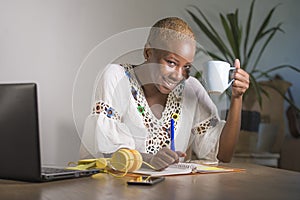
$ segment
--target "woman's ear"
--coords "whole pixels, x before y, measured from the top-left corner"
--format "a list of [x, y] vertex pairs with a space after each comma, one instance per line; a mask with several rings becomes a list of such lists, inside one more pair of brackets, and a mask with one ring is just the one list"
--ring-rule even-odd
[[144, 56], [144, 57], [146, 61], [149, 60], [152, 54], [150, 45], [148, 44], [150, 43], [146, 43], [144, 49], [144, 54], [143, 52]]

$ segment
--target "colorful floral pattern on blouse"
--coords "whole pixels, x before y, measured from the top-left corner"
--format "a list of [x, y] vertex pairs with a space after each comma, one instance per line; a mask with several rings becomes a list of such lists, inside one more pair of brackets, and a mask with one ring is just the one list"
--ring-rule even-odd
[[211, 127], [215, 127], [218, 122], [218, 118], [217, 120], [216, 116], [212, 116], [214, 117], [209, 118], [206, 120], [205, 120], [198, 125], [192, 129], [192, 133], [194, 134], [198, 134], [200, 135], [206, 133], [208, 129], [213, 128]]
[[103, 102], [104, 101], [99, 101], [97, 102], [96, 102], [94, 107], [93, 110], [92, 114], [98, 114], [102, 113], [107, 116], [107, 117], [115, 120], [120, 121], [120, 117], [118, 113], [116, 112], [114, 108], [113, 108], [109, 105]]

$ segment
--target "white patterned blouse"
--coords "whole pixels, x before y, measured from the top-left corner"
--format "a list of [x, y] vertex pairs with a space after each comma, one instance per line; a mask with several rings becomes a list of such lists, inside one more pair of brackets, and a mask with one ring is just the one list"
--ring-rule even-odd
[[133, 66], [128, 64], [124, 65], [114, 64], [110, 64], [105, 69], [99, 80], [95, 93], [91, 114], [87, 118], [82, 140], [83, 144], [90, 154], [95, 156], [99, 153], [112, 153], [121, 148], [128, 148], [135, 149], [141, 152], [155, 154], [161, 147], [170, 147], [170, 121], [172, 117], [175, 122], [175, 146], [176, 150], [184, 152], [191, 146], [198, 159], [204, 159], [211, 162], [216, 162], [217, 158], [219, 138], [225, 122], [220, 119], [215, 105], [200, 82], [193, 77], [190, 77], [175, 88], [168, 96], [167, 102], [160, 120], [153, 115], [144, 95], [142, 88], [136, 78]]

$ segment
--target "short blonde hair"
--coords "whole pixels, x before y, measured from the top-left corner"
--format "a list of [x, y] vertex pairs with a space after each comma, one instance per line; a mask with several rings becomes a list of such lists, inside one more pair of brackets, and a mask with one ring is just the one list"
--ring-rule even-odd
[[156, 22], [152, 27], [149, 34], [147, 41], [150, 44], [156, 41], [165, 42], [173, 39], [178, 40], [189, 40], [193, 41], [195, 40], [195, 36], [190, 26], [183, 20], [177, 17], [167, 17]]

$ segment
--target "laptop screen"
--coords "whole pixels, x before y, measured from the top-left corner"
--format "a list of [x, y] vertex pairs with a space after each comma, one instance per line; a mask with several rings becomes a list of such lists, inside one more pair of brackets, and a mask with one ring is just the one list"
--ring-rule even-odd
[[16, 84], [0, 84], [0, 156], [1, 160], [0, 169], [0, 178], [39, 181], [41, 172], [40, 161], [39, 132], [38, 119], [37, 94], [37, 87], [35, 83], [18, 83]]

